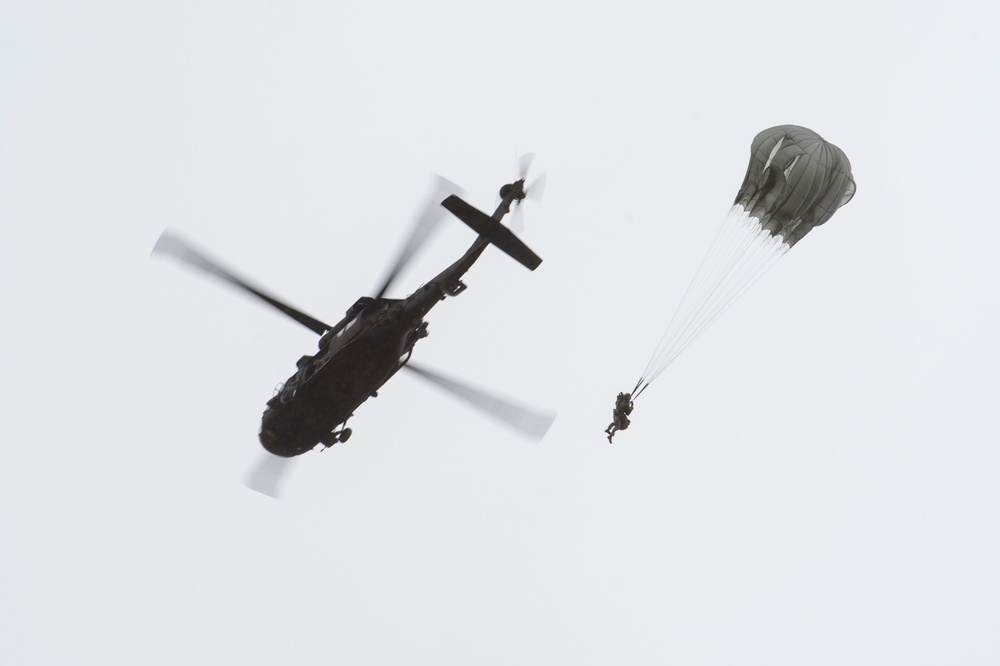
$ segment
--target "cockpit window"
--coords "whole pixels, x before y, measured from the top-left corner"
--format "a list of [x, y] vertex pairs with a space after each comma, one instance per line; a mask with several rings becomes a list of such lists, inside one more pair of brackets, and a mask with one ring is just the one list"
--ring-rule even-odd
[[358, 322], [359, 317], [355, 317], [355, 318], [348, 322], [338, 334], [338, 337], [342, 336], [345, 333], [351, 328]]

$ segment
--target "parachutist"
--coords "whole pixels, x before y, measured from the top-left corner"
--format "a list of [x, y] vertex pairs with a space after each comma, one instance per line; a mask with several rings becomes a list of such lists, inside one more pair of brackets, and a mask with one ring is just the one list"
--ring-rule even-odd
[[615, 406], [613, 410], [613, 420], [605, 431], [608, 436], [609, 443], [613, 443], [613, 436], [617, 431], [627, 429], [631, 423], [627, 416], [634, 410], [634, 404], [630, 393], [621, 392], [617, 395]]

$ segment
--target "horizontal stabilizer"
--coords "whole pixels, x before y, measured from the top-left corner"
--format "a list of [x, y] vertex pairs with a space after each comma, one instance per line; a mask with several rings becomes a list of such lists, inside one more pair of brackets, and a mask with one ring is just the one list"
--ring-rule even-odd
[[543, 261], [509, 230], [497, 220], [474, 207], [455, 195], [451, 195], [440, 204], [452, 213], [480, 235], [530, 270], [535, 270]]

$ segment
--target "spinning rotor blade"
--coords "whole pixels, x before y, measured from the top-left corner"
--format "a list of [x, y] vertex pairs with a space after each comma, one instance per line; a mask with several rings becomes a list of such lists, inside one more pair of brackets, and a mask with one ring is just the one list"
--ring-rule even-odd
[[544, 192], [547, 174], [546, 172], [542, 172], [535, 180], [526, 187], [526, 198], [536, 202], [541, 200]]
[[[530, 183], [524, 183], [525, 200], [540, 201], [545, 187], [547, 173], [543, 172]], [[511, 221], [509, 226], [515, 233], [519, 234], [525, 229], [524, 214], [521, 208], [524, 201], [518, 201], [513, 208]], [[526, 153], [519, 159], [518, 168], [518, 179], [526, 179], [534, 158], [534, 153]]]
[[492, 416], [525, 435], [539, 441], [544, 436], [556, 418], [555, 413], [537, 413], [501, 398], [443, 376], [408, 362], [404, 367], [443, 389], [460, 399]]
[[278, 300], [255, 288], [245, 281], [229, 272], [217, 263], [194, 249], [183, 241], [167, 232], [163, 232], [157, 241], [153, 249], [153, 253], [169, 254], [184, 262], [248, 292], [320, 335], [332, 327]]
[[[543, 172], [539, 175], [530, 183], [525, 182], [525, 188], [526, 198], [536, 201], [540, 201], [544, 190], [547, 172]], [[534, 159], [534, 153], [526, 153], [519, 159], [518, 174], [517, 178], [526, 180]]]
[[451, 194], [459, 194], [463, 191], [455, 184], [440, 176], [435, 176], [432, 189], [415, 223], [413, 231], [387, 275], [377, 293], [376, 298], [381, 298], [401, 271], [407, 265], [419, 248], [423, 245], [440, 222], [445, 216], [446, 211], [441, 207], [441, 201]]
[[526, 226], [523, 211], [522, 213], [519, 201], [514, 207], [510, 217], [510, 221], [507, 225], [510, 230], [516, 235], [520, 235], [524, 231]]
[[534, 153], [525, 153], [518, 159], [518, 168], [517, 179], [525, 179], [528, 172], [533, 161], [534, 157]]
[[294, 459], [279, 457], [263, 452], [244, 481], [246, 487], [279, 500], [283, 498], [283, 484], [288, 477], [295, 463]]

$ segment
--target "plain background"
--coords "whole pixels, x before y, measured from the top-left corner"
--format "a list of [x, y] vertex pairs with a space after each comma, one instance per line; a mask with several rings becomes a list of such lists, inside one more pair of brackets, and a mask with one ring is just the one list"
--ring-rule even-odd
[[[996, 664], [1000, 659], [1000, 454], [996, 424], [999, 250], [994, 189], [1000, 180], [997, 15], [994, 3], [783, 2], [589, 5], [569, 2], [15, 2], [0, 8], [0, 397], [0, 662], [7, 664], [554, 664]], [[486, 210], [526, 150], [549, 175], [545, 201], [528, 208], [524, 240], [546, 261], [532, 274], [493, 249], [467, 274], [468, 292], [435, 308], [414, 359], [538, 407], [560, 411], [542, 443], [526, 442], [409, 376], [399, 376], [356, 414], [351, 442], [300, 460], [283, 503], [252, 492], [239, 482], [257, 454], [259, 415], [272, 390], [316, 344], [308, 330], [169, 260], [148, 259], [158, 234], [171, 227], [291, 302], [329, 322], [373, 288], [405, 234], [433, 172], [457, 182]], [[783, 122], [808, 126], [847, 152], [858, 187], [856, 198], [790, 252], [680, 357], [639, 400], [631, 428], [609, 446], [603, 435], [615, 395], [636, 381], [742, 181], [755, 133]], [[459, 255], [474, 237], [450, 219], [394, 290], [402, 297]]]

